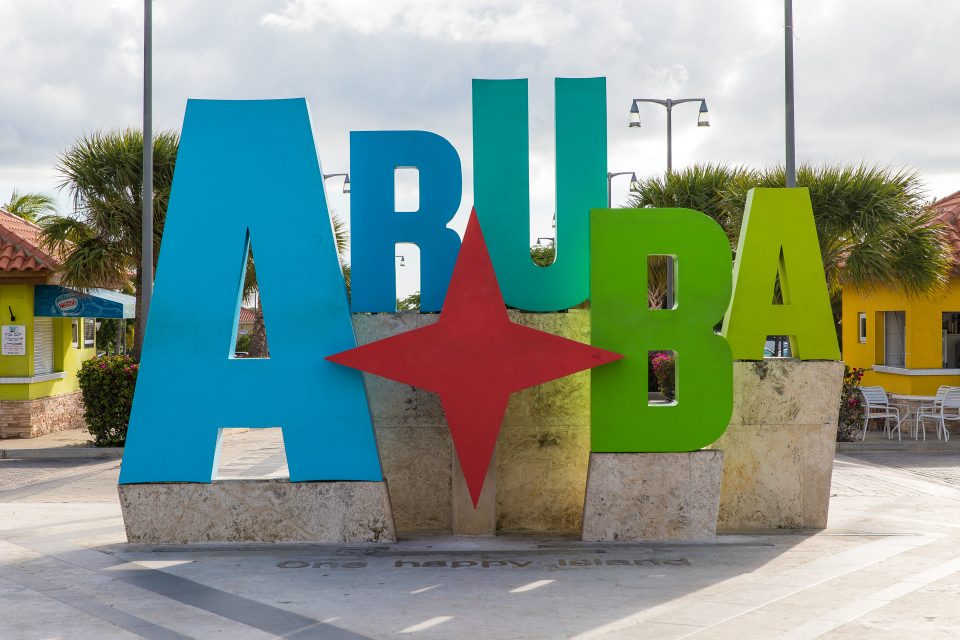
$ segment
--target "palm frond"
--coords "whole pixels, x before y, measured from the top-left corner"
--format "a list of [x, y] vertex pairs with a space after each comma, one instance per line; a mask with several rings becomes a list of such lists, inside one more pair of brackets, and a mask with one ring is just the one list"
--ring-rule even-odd
[[57, 214], [56, 203], [54, 198], [46, 194], [35, 192], [20, 193], [17, 189], [13, 189], [8, 202], [0, 207], [10, 213], [30, 222], [35, 222], [47, 216]]

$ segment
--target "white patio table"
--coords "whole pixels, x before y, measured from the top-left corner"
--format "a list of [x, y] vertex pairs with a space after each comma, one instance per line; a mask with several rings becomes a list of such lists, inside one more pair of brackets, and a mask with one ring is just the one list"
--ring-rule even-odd
[[932, 404], [937, 396], [902, 394], [890, 394], [890, 398], [898, 403], [900, 406], [904, 407], [905, 411], [901, 417], [899, 424], [901, 424], [909, 418], [911, 414], [914, 416], [914, 426], [912, 432], [915, 439], [919, 438], [919, 417], [916, 410], [923, 404], [928, 403]]

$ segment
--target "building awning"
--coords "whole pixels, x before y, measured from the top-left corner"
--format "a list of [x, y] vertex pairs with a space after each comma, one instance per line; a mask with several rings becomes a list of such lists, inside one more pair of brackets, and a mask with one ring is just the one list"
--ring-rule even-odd
[[131, 319], [135, 317], [135, 297], [109, 290], [97, 288], [83, 289], [75, 289], [54, 285], [36, 285], [34, 295], [34, 316], [39, 317], [60, 317], [115, 318]]

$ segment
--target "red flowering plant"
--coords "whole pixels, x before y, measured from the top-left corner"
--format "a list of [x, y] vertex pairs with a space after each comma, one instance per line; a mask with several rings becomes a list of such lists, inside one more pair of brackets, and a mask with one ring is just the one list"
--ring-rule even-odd
[[865, 409], [860, 391], [860, 383], [866, 370], [862, 368], [851, 368], [845, 365], [845, 370], [841, 394], [838, 421], [837, 441], [846, 442], [855, 440], [859, 432], [863, 427], [864, 413]]
[[88, 360], [83, 363], [78, 375], [85, 410], [84, 415], [88, 432], [92, 435], [94, 446], [124, 446], [138, 371], [138, 364], [129, 356], [105, 356]]
[[675, 398], [675, 356], [670, 352], [659, 352], [653, 355], [651, 362], [654, 375], [660, 392], [665, 396], [668, 401], [673, 401]]

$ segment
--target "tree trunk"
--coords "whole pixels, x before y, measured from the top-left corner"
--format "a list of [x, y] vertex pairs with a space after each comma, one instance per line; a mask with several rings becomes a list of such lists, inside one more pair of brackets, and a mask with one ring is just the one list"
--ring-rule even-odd
[[269, 358], [269, 353], [265, 325], [262, 311], [262, 307], [258, 304], [255, 310], [255, 318], [249, 346], [249, 356], [255, 358]]
[[117, 327], [115, 351], [115, 355], [122, 355], [125, 341], [124, 339], [125, 335], [125, 320], [121, 317], [117, 322]]

